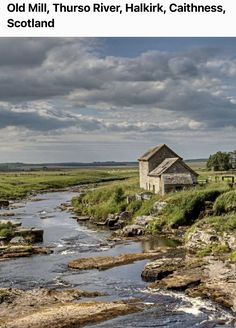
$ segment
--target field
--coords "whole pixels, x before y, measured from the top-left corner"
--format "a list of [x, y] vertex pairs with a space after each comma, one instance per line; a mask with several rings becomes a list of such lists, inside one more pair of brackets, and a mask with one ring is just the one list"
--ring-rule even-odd
[[[0, 200], [15, 199], [24, 197], [33, 192], [41, 192], [54, 189], [59, 189], [82, 184], [97, 183], [101, 183], [125, 180], [133, 178], [127, 182], [136, 189], [138, 188], [138, 168], [134, 166], [105, 167], [101, 166], [102, 167], [79, 168], [67, 169], [69, 168], [64, 168], [49, 170], [11, 172], [4, 172], [0, 173]], [[225, 184], [232, 179], [228, 177], [233, 173], [225, 172], [210, 172], [205, 169], [206, 162], [202, 160], [203, 161], [187, 161], [187, 164], [199, 173], [199, 177], [198, 179], [200, 184], [204, 184], [207, 182], [212, 183]], [[222, 176], [226, 176], [223, 182], [222, 180]]]
[[0, 173], [0, 200], [6, 200], [26, 197], [30, 193], [47, 191], [48, 190], [65, 188], [71, 186], [93, 183], [101, 183], [118, 180], [124, 180], [132, 177], [137, 176], [137, 169], [133, 168], [103, 168], [99, 169], [75, 169], [71, 170], [63, 169], [56, 171], [47, 171], [7, 173]]

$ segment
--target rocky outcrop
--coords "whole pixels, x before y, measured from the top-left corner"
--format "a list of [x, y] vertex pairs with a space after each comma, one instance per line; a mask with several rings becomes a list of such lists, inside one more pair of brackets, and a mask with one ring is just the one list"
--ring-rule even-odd
[[0, 261], [8, 259], [16, 258], [21, 257], [27, 257], [38, 254], [46, 254], [44, 255], [50, 254], [53, 252], [50, 248], [33, 246], [29, 245], [8, 245], [6, 246], [0, 246]]
[[123, 254], [116, 256], [101, 256], [89, 258], [80, 258], [72, 261], [68, 264], [69, 268], [83, 270], [93, 269], [104, 270], [117, 266], [122, 265], [133, 263], [135, 261], [155, 258], [159, 255], [156, 253], [131, 253], [129, 254]]
[[202, 274], [199, 272], [180, 272], [179, 274], [175, 273], [174, 275], [170, 276], [167, 277], [161, 280], [156, 286], [163, 287], [166, 289], [176, 290], [180, 291], [184, 291], [189, 288], [191, 288], [197, 286], [201, 283], [202, 279]]
[[137, 193], [135, 196], [136, 200], [144, 201], [146, 200], [150, 200], [152, 196], [152, 193], [150, 192], [144, 192], [140, 193]]
[[160, 212], [167, 204], [166, 202], [162, 201], [158, 201], [156, 202], [155, 202], [152, 208], [152, 212], [156, 214]]
[[126, 226], [120, 231], [119, 230], [119, 235], [121, 235], [123, 237], [133, 237], [140, 236], [144, 235], [145, 231], [145, 227], [140, 225], [134, 224]]
[[24, 239], [31, 243], [36, 243], [43, 242], [43, 235], [44, 231], [42, 229], [34, 228], [20, 227], [15, 230], [14, 235], [17, 236], [23, 237]]
[[69, 211], [74, 211], [74, 208], [71, 204], [71, 202], [68, 202], [60, 204], [57, 208], [62, 211], [66, 211], [71, 212]]
[[0, 324], [2, 328], [50, 328], [81, 327], [87, 324], [95, 323], [113, 318], [117, 316], [141, 311], [143, 307], [133, 300], [128, 301], [106, 302], [92, 301], [77, 303], [76, 300], [82, 297], [92, 297], [102, 295], [97, 292], [86, 292], [78, 290], [65, 290], [61, 291], [57, 290], [38, 289], [27, 291], [8, 289], [0, 289]]
[[76, 217], [72, 217], [78, 221], [76, 222], [82, 222], [89, 221], [90, 220], [90, 216], [74, 216]]
[[236, 236], [231, 233], [227, 232], [222, 233], [224, 234], [219, 234], [217, 231], [212, 228], [206, 228], [196, 228], [192, 231], [187, 234], [187, 240], [186, 244], [185, 244], [187, 248], [193, 250], [197, 250], [202, 248], [207, 245], [209, 245], [213, 243], [217, 243], [221, 244], [226, 245], [232, 250], [236, 249]]
[[226, 257], [222, 259], [214, 257], [206, 257], [202, 259], [192, 256], [185, 255], [178, 258], [169, 258], [165, 254], [163, 258], [151, 262], [146, 265], [142, 273], [142, 277], [147, 281], [154, 281], [149, 286], [150, 289], [157, 288], [162, 288], [172, 290], [184, 291], [188, 296], [197, 297], [209, 298], [236, 311], [236, 264], [229, 261]]
[[21, 236], [17, 237], [15, 237], [11, 239], [9, 243], [11, 244], [22, 245], [26, 245], [27, 243], [27, 241]]
[[138, 216], [135, 220], [135, 224], [141, 226], [146, 227], [150, 221], [152, 221], [154, 217], [150, 215], [146, 216], [148, 215], [144, 215], [142, 216]]
[[171, 274], [177, 269], [181, 267], [182, 259], [180, 258], [168, 258], [164, 257], [166, 258], [159, 259], [147, 264], [143, 270], [141, 274], [142, 278], [146, 281], [153, 281], [160, 280], [166, 277]]

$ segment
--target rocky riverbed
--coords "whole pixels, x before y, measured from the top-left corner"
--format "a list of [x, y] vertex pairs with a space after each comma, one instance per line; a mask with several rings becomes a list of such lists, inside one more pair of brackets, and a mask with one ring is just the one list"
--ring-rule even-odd
[[[187, 290], [192, 292], [191, 296], [197, 296], [196, 287], [200, 289], [203, 279], [198, 285], [192, 284], [194, 278], [182, 273], [187, 267], [187, 253], [185, 248], [177, 245], [175, 241], [157, 236], [150, 238], [146, 236], [121, 238], [117, 237], [117, 241], [111, 238], [111, 232], [103, 227], [97, 227], [88, 220], [73, 220], [74, 215], [68, 201], [75, 194], [68, 192], [49, 193], [37, 198], [37, 202], [33, 200], [14, 208], [15, 218], [20, 217], [23, 226], [36, 226], [44, 230], [44, 240], [40, 247], [52, 248], [54, 252], [47, 256], [23, 257], [1, 263], [0, 284], [4, 290], [19, 293], [19, 297], [6, 299], [3, 292], [0, 316], [4, 320], [1, 327], [69, 327], [75, 325], [79, 326], [92, 324], [98, 327], [143, 327], [147, 326], [184, 327], [204, 326], [215, 327], [223, 323], [225, 327], [233, 327], [233, 315], [220, 306], [204, 301], [198, 306], [192, 297], [179, 298]], [[170, 260], [172, 268], [169, 273], [154, 279], [150, 277], [154, 273], [150, 269], [149, 279], [141, 279], [141, 273], [148, 263], [157, 263], [162, 260], [162, 270], [165, 258]], [[186, 284], [189, 277], [188, 288], [165, 288], [164, 283], [166, 279], [177, 273], [181, 273], [182, 281], [179, 276], [179, 286]], [[144, 280], [162, 281], [163, 286], [157, 285], [153, 288], [149, 288], [149, 283]], [[97, 294], [79, 294], [82, 288], [92, 292], [97, 289]], [[197, 263], [192, 263], [192, 269], [203, 268], [204, 263]], [[74, 263], [80, 266], [76, 269], [68, 268], [68, 263]], [[57, 210], [63, 202], [69, 206], [62, 206], [69, 211]], [[141, 300], [136, 303], [124, 301], [133, 298]], [[87, 301], [89, 296], [95, 296], [95, 299]], [[14, 313], [20, 314], [13, 320]], [[99, 323], [100, 320], [108, 320], [107, 322]], [[177, 266], [182, 262], [183, 266]], [[205, 292], [205, 297], [209, 298]]]
[[200, 258], [189, 254], [185, 251], [179, 252], [178, 256], [173, 258], [171, 253], [166, 253], [162, 258], [146, 264], [142, 272], [142, 276], [145, 281], [152, 282], [149, 286], [150, 289], [158, 289], [162, 288], [167, 290], [171, 290], [185, 292], [188, 296], [197, 297], [209, 298], [231, 309], [236, 312], [236, 266], [234, 262], [229, 261], [227, 257], [221, 256], [222, 257], [211, 256]]
[[62, 290], [40, 289], [35, 289], [27, 291], [16, 289], [0, 289], [0, 328], [44, 328], [81, 327], [92, 323], [110, 319], [120, 315], [123, 315], [141, 311], [143, 307], [135, 300], [111, 302], [94, 301], [76, 302], [82, 297], [92, 297], [101, 296], [102, 294], [98, 292], [87, 292], [79, 290]]

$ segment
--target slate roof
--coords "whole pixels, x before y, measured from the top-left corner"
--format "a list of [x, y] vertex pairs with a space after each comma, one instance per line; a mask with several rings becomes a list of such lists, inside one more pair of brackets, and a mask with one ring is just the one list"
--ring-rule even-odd
[[179, 160], [181, 160], [177, 157], [173, 158], [167, 158], [158, 166], [152, 171], [149, 174], [149, 176], [159, 176], [165, 172], [167, 170], [175, 163]]
[[187, 184], [191, 185], [193, 184], [193, 180], [192, 179], [191, 174], [163, 174], [162, 177], [163, 181], [165, 185], [189, 185]]
[[[177, 162], [180, 162], [182, 166], [186, 168], [189, 172], [196, 176], [198, 176], [198, 174], [193, 170], [185, 163], [183, 162], [181, 158], [177, 157], [173, 158], [167, 158], [158, 166], [152, 171], [147, 175], [157, 177], [163, 174], [173, 165]], [[177, 173], [171, 173], [174, 174], [179, 174]]]
[[174, 156], [181, 158], [178, 155], [165, 144], [161, 144], [156, 146], [155, 147], [150, 149], [137, 160], [142, 161], [147, 161], [160, 150], [165, 146], [166, 147], [172, 152]]

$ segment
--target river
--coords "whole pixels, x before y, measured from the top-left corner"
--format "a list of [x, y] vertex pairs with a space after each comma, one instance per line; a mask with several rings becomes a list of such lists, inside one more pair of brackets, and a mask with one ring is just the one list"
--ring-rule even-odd
[[101, 291], [108, 294], [102, 300], [110, 300], [136, 297], [141, 299], [143, 303], [154, 305], [141, 313], [128, 315], [91, 326], [103, 328], [140, 327], [223, 327], [233, 327], [233, 316], [230, 312], [211, 302], [188, 298], [181, 293], [164, 292], [156, 291], [151, 292], [146, 289], [147, 284], [141, 280], [141, 271], [147, 260], [137, 262], [133, 264], [118, 267], [103, 271], [92, 270], [80, 271], [68, 269], [67, 265], [69, 261], [81, 257], [88, 257], [102, 255], [117, 255], [123, 253], [142, 252], [166, 241], [160, 240], [149, 242], [128, 242], [120, 244], [106, 241], [111, 232], [93, 226], [87, 223], [79, 223], [72, 219], [73, 214], [65, 211], [61, 212], [57, 207], [62, 203], [67, 202], [76, 194], [70, 191], [62, 191], [42, 194], [19, 204], [19, 207], [9, 210], [15, 213], [14, 219], [20, 219], [22, 226], [32, 226], [44, 228], [44, 240], [43, 245], [53, 247], [54, 253], [50, 255], [34, 256], [1, 262], [0, 269], [0, 287], [12, 287], [25, 289], [39, 287], [74, 288]]

